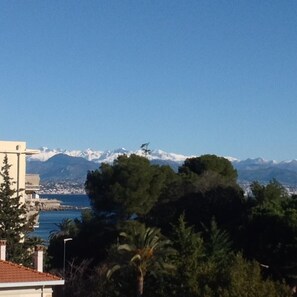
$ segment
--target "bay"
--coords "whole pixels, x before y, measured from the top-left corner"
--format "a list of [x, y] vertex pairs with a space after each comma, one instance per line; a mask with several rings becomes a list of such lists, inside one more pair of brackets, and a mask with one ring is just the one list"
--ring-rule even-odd
[[[81, 209], [72, 209], [68, 210], [64, 210], [60, 211], [55, 210], [45, 211], [39, 211], [39, 227], [34, 230], [30, 235], [39, 237], [43, 239], [46, 245], [48, 243], [49, 236], [52, 231], [56, 231], [59, 229], [57, 225], [67, 218], [71, 219], [80, 218], [81, 216]], [[50, 199], [56, 199], [60, 200], [62, 205], [66, 205], [81, 208], [90, 207], [90, 203], [87, 195], [82, 195], [60, 194], [41, 194], [40, 197]]]

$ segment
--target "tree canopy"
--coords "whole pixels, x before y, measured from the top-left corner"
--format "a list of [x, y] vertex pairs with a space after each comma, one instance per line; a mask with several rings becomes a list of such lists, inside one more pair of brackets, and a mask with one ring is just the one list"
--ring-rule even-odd
[[149, 161], [144, 157], [133, 155], [129, 156], [123, 155], [118, 158], [112, 165], [106, 164], [102, 164], [99, 170], [92, 171], [88, 173], [85, 188], [87, 193], [90, 198], [93, 208], [99, 213], [103, 213], [116, 214], [127, 218], [134, 214], [142, 216], [149, 212], [160, 196], [167, 180], [167, 171], [173, 172], [168, 166], [166, 171], [157, 165], [151, 165]]
[[187, 173], [192, 172], [201, 175], [209, 171], [214, 172], [230, 180], [236, 180], [237, 176], [237, 171], [233, 167], [230, 161], [225, 158], [214, 155], [207, 154], [199, 157], [191, 158], [186, 159], [183, 165], [179, 169], [179, 173]]

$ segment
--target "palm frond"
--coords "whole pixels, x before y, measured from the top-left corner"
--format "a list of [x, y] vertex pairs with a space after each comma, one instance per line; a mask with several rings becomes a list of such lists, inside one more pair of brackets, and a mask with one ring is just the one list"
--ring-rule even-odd
[[121, 266], [117, 264], [115, 265], [107, 271], [106, 275], [107, 279], [110, 279], [113, 273], [121, 268]]
[[130, 252], [134, 250], [135, 248], [128, 244], [122, 244], [120, 245], [119, 245], [117, 249], [120, 251], [122, 250]]

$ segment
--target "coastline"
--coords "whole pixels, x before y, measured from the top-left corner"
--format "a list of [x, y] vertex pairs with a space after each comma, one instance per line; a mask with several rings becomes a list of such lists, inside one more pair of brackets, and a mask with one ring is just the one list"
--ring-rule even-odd
[[44, 212], [51, 211], [60, 211], [77, 210], [87, 210], [92, 208], [90, 207], [83, 207], [66, 205], [62, 205], [58, 208], [52, 208], [40, 209], [40, 211], [46, 211]]
[[90, 206], [82, 206], [74, 205], [62, 204], [62, 201], [57, 199], [39, 198], [39, 200], [37, 206], [36, 205], [37, 211], [56, 211], [73, 210], [77, 210], [90, 209]]
[[62, 222], [64, 218], [65, 219], [79, 219], [83, 210], [87, 209], [91, 209], [90, 203], [87, 195], [61, 194], [40, 194], [40, 199], [55, 200], [59, 200], [59, 206], [51, 209], [47, 208], [39, 211], [39, 226], [31, 234], [31, 236], [37, 236], [43, 239], [46, 245], [48, 243], [48, 237], [53, 230], [58, 230], [58, 224]]

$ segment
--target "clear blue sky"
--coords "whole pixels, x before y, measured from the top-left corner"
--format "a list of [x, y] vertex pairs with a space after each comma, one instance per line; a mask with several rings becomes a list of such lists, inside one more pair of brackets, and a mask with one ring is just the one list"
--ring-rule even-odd
[[101, 150], [123, 147], [133, 150], [138, 148], [142, 143], [150, 141], [152, 149], [162, 149], [169, 152], [198, 155], [209, 153], [243, 159], [250, 157], [263, 157], [267, 159], [284, 160], [297, 158], [297, 1], [249, 0], [188, 1], [162, 0], [112, 0], [82, 1], [45, 0], [27, 1], [1, 0], [0, 5], [0, 140], [25, 140], [30, 148], [45, 146], [52, 148], [77, 149], [91, 148]]

